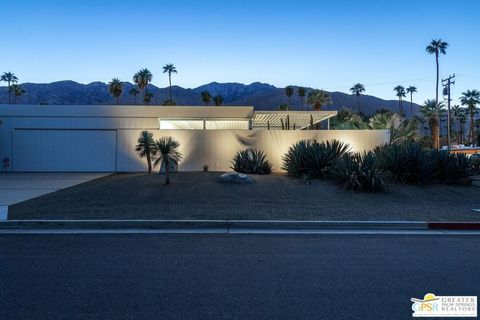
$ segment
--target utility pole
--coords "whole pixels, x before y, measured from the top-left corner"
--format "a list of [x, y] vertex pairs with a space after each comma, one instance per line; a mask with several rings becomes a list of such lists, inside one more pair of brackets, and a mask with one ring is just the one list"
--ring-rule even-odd
[[450, 114], [451, 96], [451, 92], [450, 87], [455, 84], [455, 81], [451, 81], [455, 78], [455, 74], [451, 75], [453, 76], [450, 76], [446, 79], [442, 79], [442, 84], [444, 88], [444, 96], [445, 94], [445, 90], [448, 97], [447, 100], [447, 110], [448, 108], [447, 115], [447, 149], [449, 154], [451, 150], [451, 127]]

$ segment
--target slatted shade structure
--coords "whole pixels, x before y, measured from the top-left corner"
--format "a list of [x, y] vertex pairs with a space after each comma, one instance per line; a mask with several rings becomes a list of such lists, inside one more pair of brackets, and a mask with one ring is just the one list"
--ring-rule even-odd
[[310, 126], [311, 123], [316, 124], [337, 115], [337, 111], [255, 111], [252, 120], [252, 128], [261, 128], [282, 129], [282, 120], [285, 126], [288, 120], [292, 130], [295, 125], [295, 129], [304, 129]]

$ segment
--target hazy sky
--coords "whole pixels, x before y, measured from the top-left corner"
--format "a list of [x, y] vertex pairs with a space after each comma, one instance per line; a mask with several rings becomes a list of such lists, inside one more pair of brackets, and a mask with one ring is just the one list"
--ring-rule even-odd
[[48, 82], [69, 79], [83, 83], [95, 81], [109, 81], [113, 76], [129, 82], [138, 69], [148, 67], [153, 73], [153, 84], [162, 87], [168, 86], [168, 78], [162, 74], [162, 66], [167, 63], [174, 63], [179, 73], [173, 79], [174, 84], [186, 87], [193, 87], [213, 81], [250, 83], [255, 81], [266, 82], [281, 87], [292, 84], [346, 92], [356, 81], [364, 84], [368, 94], [395, 100], [393, 86], [400, 84], [405, 86], [416, 85], [419, 91], [414, 100], [418, 102], [434, 97], [435, 67], [434, 57], [425, 53], [425, 47], [432, 38], [441, 38], [451, 43], [446, 56], [441, 56], [441, 77], [457, 73], [457, 83], [452, 92], [456, 98], [465, 89], [480, 89], [479, 41], [480, 23], [480, 0], [354, 1], [341, 0], [329, 1], [226, 1], [160, 1], [85, 0], [81, 1], [43, 1], [0, 0], [0, 18], [2, 22], [0, 72], [12, 71], [24, 82]]

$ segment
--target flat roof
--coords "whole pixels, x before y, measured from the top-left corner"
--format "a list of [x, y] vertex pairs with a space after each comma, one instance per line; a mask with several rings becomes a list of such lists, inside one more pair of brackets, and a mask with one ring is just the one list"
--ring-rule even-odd
[[0, 117], [59, 117], [100, 118], [157, 118], [167, 120], [195, 120], [199, 119], [220, 120], [251, 120], [252, 128], [281, 128], [283, 120], [284, 125], [288, 120], [291, 128], [295, 127], [299, 129], [307, 127], [312, 123], [317, 123], [337, 115], [337, 111], [254, 111], [254, 106], [153, 106], [137, 105], [139, 106], [125, 105], [0, 105]]
[[117, 117], [140, 118], [207, 118], [242, 118], [249, 119], [253, 117], [253, 106], [224, 106], [220, 107], [216, 106], [148, 106], [140, 105], [136, 106], [114, 105], [0, 105], [0, 116], [23, 117]]

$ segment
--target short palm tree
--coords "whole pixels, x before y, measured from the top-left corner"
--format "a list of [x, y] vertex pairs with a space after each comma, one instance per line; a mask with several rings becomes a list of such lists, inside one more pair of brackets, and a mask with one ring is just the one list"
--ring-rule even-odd
[[206, 90], [205, 90], [201, 92], [201, 98], [203, 102], [207, 107], [211, 101], [212, 97], [210, 93]]
[[13, 93], [15, 98], [14, 99], [14, 103], [17, 104], [18, 100], [18, 98], [25, 94], [25, 90], [23, 89], [21, 85], [15, 84], [11, 84], [9, 88], [9, 94]]
[[302, 110], [303, 111], [304, 111], [304, 107], [306, 92], [306, 88], [304, 87], [298, 87], [298, 94], [301, 100]]
[[406, 92], [404, 87], [400, 85], [398, 86], [397, 86], [392, 90], [396, 91], [396, 95], [399, 99], [399, 114], [402, 115], [403, 115], [403, 111], [402, 98], [405, 97], [406, 97]]
[[445, 55], [446, 54], [446, 50], [449, 45], [448, 43], [443, 41], [440, 39], [433, 39], [430, 43], [426, 48], [427, 53], [436, 55], [435, 56], [436, 62], [436, 93], [435, 91], [436, 97], [436, 101], [439, 102], [438, 96], [439, 80], [439, 55], [441, 54]]
[[10, 90], [11, 84], [14, 84], [18, 82], [18, 77], [16, 77], [13, 73], [9, 72], [4, 72], [0, 77], [0, 81], [2, 81], [7, 82], [8, 86], [9, 98], [9, 105], [11, 102], [11, 96], [12, 90]]
[[428, 124], [431, 136], [432, 144], [434, 148], [438, 149], [440, 142], [435, 139], [439, 139], [440, 123], [439, 119], [445, 112], [445, 107], [443, 103], [437, 104], [435, 100], [428, 100], [424, 102], [424, 104], [419, 110], [423, 117], [423, 118]]
[[172, 101], [172, 90], [171, 77], [172, 73], [177, 73], [177, 71], [174, 65], [174, 64], [169, 63], [171, 64], [166, 64], [163, 68], [163, 73], [168, 73], [169, 79], [169, 100]]
[[156, 166], [160, 165], [159, 173], [161, 173], [162, 167], [163, 166], [165, 170], [165, 183], [166, 185], [170, 184], [170, 174], [171, 168], [178, 164], [178, 163], [182, 158], [182, 156], [178, 149], [180, 145], [178, 141], [171, 137], [163, 137], [155, 142], [157, 151], [157, 153], [155, 157], [154, 164]]
[[294, 88], [292, 86], [289, 86], [285, 87], [285, 95], [287, 96], [289, 103], [289, 108], [291, 111], [292, 107], [291, 100], [291, 96], [292, 96], [294, 92]]
[[137, 141], [138, 144], [136, 145], [135, 149], [141, 158], [146, 158], [147, 162], [148, 170], [149, 175], [152, 170], [152, 158], [154, 158], [157, 152], [156, 146], [157, 146], [153, 138], [153, 133], [146, 131], [142, 131]]
[[221, 106], [223, 104], [223, 100], [224, 100], [222, 96], [219, 94], [217, 94], [217, 95], [213, 97], [213, 100], [215, 104], [215, 106]]
[[406, 88], [406, 92], [410, 94], [410, 112], [413, 117], [413, 93], [415, 93], [417, 92], [417, 88], [414, 86], [410, 86]]
[[355, 83], [350, 89], [351, 93], [356, 95], [357, 99], [357, 111], [360, 112], [360, 94], [364, 92], [365, 92], [365, 88], [363, 84], [359, 83]]
[[464, 134], [464, 128], [467, 118], [466, 109], [462, 108], [458, 105], [454, 105], [451, 109], [452, 112], [454, 117], [457, 121], [458, 130], [457, 131], [457, 141], [459, 144], [463, 144]]
[[145, 105], [148, 105], [146, 106], [150, 105], [151, 101], [152, 103], [153, 94], [151, 93], [146, 93], [144, 96], [144, 101]]
[[146, 68], [139, 70], [133, 77], [133, 82], [138, 86], [140, 90], [144, 90], [144, 99], [148, 92], [148, 85], [152, 80], [153, 76], [151, 72]]
[[465, 92], [463, 92], [461, 98], [460, 96], [460, 101], [462, 105], [466, 106], [470, 116], [470, 121], [468, 139], [468, 143], [473, 144], [475, 143], [476, 136], [475, 135], [475, 122], [474, 118], [477, 111], [477, 105], [480, 104], [480, 91], [476, 90], [468, 90]]
[[133, 96], [134, 98], [134, 103], [136, 106], [137, 102], [136, 98], [137, 94], [139, 94], [140, 93], [138, 89], [134, 87], [133, 87], [129, 90], [129, 94]]
[[123, 84], [119, 78], [113, 78], [108, 84], [109, 91], [111, 95], [115, 98], [117, 106], [119, 103], [119, 98], [121, 95], [123, 91]]
[[311, 91], [310, 91], [308, 95], [307, 102], [309, 104], [313, 107], [314, 110], [321, 110], [322, 107], [329, 104], [332, 104], [332, 99], [329, 93], [323, 90], [320, 90], [316, 89]]

